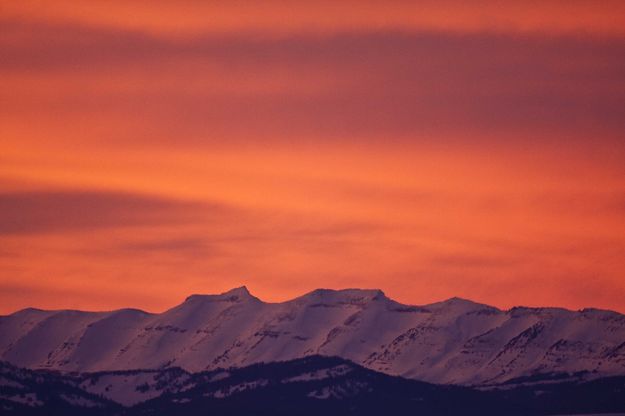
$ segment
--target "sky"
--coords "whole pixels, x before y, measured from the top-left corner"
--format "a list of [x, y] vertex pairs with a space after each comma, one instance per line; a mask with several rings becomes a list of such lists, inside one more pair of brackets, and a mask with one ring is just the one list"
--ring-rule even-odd
[[264, 301], [283, 301], [317, 288], [380, 288], [390, 297], [407, 304], [424, 304], [457, 296], [504, 308], [516, 305], [625, 309], [625, 1], [550, 0], [515, 2], [489, 0], [385, 1], [117, 1], [0, 1], [0, 314], [27, 307], [105, 310], [129, 306], [157, 312], [176, 305], [193, 293], [217, 293], [243, 285]]

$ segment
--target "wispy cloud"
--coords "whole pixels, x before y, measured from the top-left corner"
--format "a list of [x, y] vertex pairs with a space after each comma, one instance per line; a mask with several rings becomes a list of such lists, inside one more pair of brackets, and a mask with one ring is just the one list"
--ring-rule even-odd
[[75, 231], [98, 228], [121, 227], [144, 225], [187, 223], [211, 215], [222, 215], [227, 210], [223, 206], [181, 201], [161, 197], [119, 192], [97, 191], [62, 191], [39, 191], [0, 193], [0, 234], [16, 234]]
[[[7, 124], [29, 115], [29, 111], [43, 112], [47, 107], [56, 115], [101, 117], [104, 113], [131, 129], [119, 136], [120, 144], [129, 139], [153, 142], [167, 140], [182, 144], [212, 143], [217, 136], [240, 140], [251, 136], [273, 141], [297, 136], [299, 140], [380, 137], [408, 138], [472, 133], [473, 137], [513, 137], [525, 140], [545, 140], [554, 135], [580, 139], [591, 133], [617, 139], [625, 128], [625, 90], [619, 86], [625, 66], [625, 38], [592, 38], [573, 35], [556, 37], [539, 34], [518, 36], [487, 33], [467, 34], [428, 32], [358, 32], [321, 36], [297, 35], [275, 38], [254, 38], [238, 34], [221, 34], [171, 40], [133, 32], [75, 26], [59, 26], [17, 22], [5, 24], [0, 70], [6, 74], [23, 74], [23, 79], [6, 78], [4, 92], [20, 105], [5, 108]], [[55, 85], [65, 85], [62, 93]]]
[[375, 0], [345, 0], [340, 2], [321, 0], [296, 3], [282, 0], [268, 0], [261, 3], [236, 0], [226, 2], [186, 1], [182, 4], [168, 0], [156, 0], [149, 3], [131, 3], [121, 0], [110, 0], [105, 3], [93, 2], [78, 3], [67, 0], [59, 0], [47, 5], [35, 0], [25, 0], [4, 4], [3, 13], [8, 16], [39, 21], [73, 22], [86, 25], [138, 31], [163, 36], [191, 36], [206, 32], [219, 33], [250, 32], [256, 35], [280, 35], [296, 33], [329, 33], [362, 30], [377, 31], [383, 29], [406, 31], [422, 29], [462, 32], [488, 31], [510, 33], [537, 32], [553, 33], [579, 32], [615, 36], [624, 35], [623, 4], [618, 0], [606, 0], [599, 2], [588, 0], [546, 0], [539, 2], [502, 2], [498, 0], [422, 0], [418, 2], [402, 0], [388, 0], [382, 3]]

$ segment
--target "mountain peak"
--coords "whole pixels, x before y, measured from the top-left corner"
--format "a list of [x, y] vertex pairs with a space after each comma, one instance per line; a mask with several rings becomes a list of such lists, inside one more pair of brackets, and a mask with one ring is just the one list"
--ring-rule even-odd
[[489, 305], [483, 304], [467, 299], [459, 297], [452, 297], [443, 301], [432, 304], [426, 306], [439, 306], [445, 308], [450, 308], [454, 310], [462, 310], [469, 311], [477, 309], [486, 309], [496, 311], [499, 309]]
[[317, 303], [334, 304], [364, 304], [373, 301], [388, 299], [382, 290], [376, 289], [358, 289], [351, 288], [347, 289], [341, 289], [337, 290], [333, 289], [316, 289], [294, 300], [302, 302], [301, 301]]
[[222, 293], [221, 296], [231, 296], [248, 297], [252, 297], [252, 296], [248, 289], [245, 285], [231, 289], [226, 292]]
[[229, 290], [220, 294], [193, 294], [189, 296], [185, 299], [185, 303], [191, 302], [202, 301], [224, 301], [239, 302], [248, 300], [257, 299], [249, 291], [246, 286], [241, 286]]
[[472, 301], [472, 300], [460, 297], [455, 296], [442, 301], [442, 303], [453, 304], [477, 304], [477, 302]]

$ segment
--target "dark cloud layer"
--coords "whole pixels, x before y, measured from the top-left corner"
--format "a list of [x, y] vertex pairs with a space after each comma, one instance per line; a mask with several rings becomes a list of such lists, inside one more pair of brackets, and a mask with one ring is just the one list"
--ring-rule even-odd
[[164, 198], [127, 193], [95, 191], [34, 191], [30, 192], [22, 192], [0, 193], [0, 234], [20, 234], [50, 232], [61, 232], [111, 227], [121, 227], [143, 225], [178, 224], [196, 220], [205, 216], [223, 215], [226, 209], [222, 206], [180, 201]]
[[[434, 33], [430, 32], [369, 32], [326, 35], [296, 35], [263, 38], [249, 34], [199, 36], [172, 40], [137, 33], [71, 26], [52, 26], [5, 21], [0, 71], [73, 75], [93, 80], [93, 86], [120, 71], [136, 71], [145, 88], [137, 90], [132, 87], [134, 79], [117, 79], [130, 89], [112, 94], [87, 87], [80, 95], [59, 93], [53, 104], [36, 98], [24, 106], [97, 116], [101, 112], [135, 120], [136, 130], [128, 134], [152, 142], [164, 140], [203, 142], [252, 136], [263, 140], [316, 138], [409, 137], [434, 135], [509, 136], [543, 139], [550, 136], [577, 138], [600, 133], [603, 138], [619, 139], [625, 130], [625, 91], [622, 81], [625, 70], [625, 39], [571, 36]], [[176, 70], [185, 76], [171, 79]], [[302, 91], [301, 85], [313, 86]]]

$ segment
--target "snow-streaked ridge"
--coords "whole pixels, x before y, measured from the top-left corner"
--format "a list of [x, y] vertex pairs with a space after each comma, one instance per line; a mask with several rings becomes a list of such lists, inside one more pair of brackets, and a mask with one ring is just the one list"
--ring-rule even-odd
[[611, 311], [585, 309], [577, 312], [556, 308], [538, 308], [516, 307], [507, 311], [459, 298], [421, 306], [404, 305], [390, 299], [380, 290], [347, 289], [343, 290], [318, 289], [292, 300], [280, 303], [265, 303], [251, 294], [245, 286], [215, 295], [191, 295], [183, 303], [160, 314], [150, 314], [133, 308], [108, 312], [46, 311], [29, 308], [0, 318], [0, 359], [28, 368], [48, 368], [66, 371], [99, 371], [164, 368], [178, 366], [192, 372], [221, 367], [239, 367], [258, 362], [284, 361], [317, 354], [339, 356], [378, 371], [438, 383], [478, 384], [495, 383], [536, 374], [579, 373], [587, 377], [625, 374], [625, 316]]

